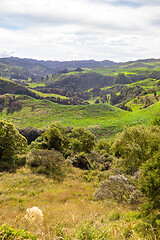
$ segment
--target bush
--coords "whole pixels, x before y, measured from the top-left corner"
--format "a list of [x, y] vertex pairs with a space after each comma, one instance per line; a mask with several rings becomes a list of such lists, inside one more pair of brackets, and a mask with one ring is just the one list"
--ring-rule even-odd
[[9, 163], [14, 165], [17, 154], [21, 154], [24, 149], [25, 149], [27, 145], [27, 141], [26, 140], [18, 131], [14, 126], [13, 124], [8, 121], [4, 120], [6, 121], [0, 121], [0, 164], [3, 162]]
[[120, 203], [126, 202], [127, 203], [139, 203], [141, 196], [141, 195], [140, 191], [136, 190], [133, 185], [130, 184], [127, 178], [123, 175], [116, 175], [114, 176], [110, 176], [108, 180], [102, 183], [101, 184], [100, 188], [96, 191], [95, 196], [96, 199], [99, 200], [110, 199]]
[[75, 155], [73, 159], [72, 158], [72, 162], [73, 166], [74, 166], [81, 169], [88, 170], [91, 168], [91, 165], [88, 159], [87, 158], [86, 154], [82, 152], [83, 153], [78, 154], [80, 155]]
[[15, 239], [19, 240], [17, 239], [22, 240], [22, 239], [33, 240], [37, 240], [35, 239], [39, 240], [35, 237], [37, 236], [35, 236], [30, 233], [23, 230], [21, 230], [15, 229], [10, 226], [4, 225], [3, 224], [0, 228], [0, 239], [7, 240], [17, 240]]
[[50, 150], [54, 148], [56, 150], [62, 153], [67, 159], [67, 157], [76, 153], [84, 152], [86, 153], [90, 153], [93, 148], [95, 144], [95, 137], [91, 132], [84, 129], [85, 128], [81, 128], [63, 127], [59, 122], [55, 122], [51, 124], [49, 129], [48, 129], [38, 137], [35, 141], [31, 143], [30, 149], [46, 149]]
[[133, 127], [127, 128], [121, 133], [117, 135], [115, 140], [112, 146], [112, 150], [114, 155], [120, 159], [116, 161], [115, 160], [114, 167], [121, 168], [121, 170], [125, 173], [130, 174], [134, 174], [135, 171], [136, 173], [143, 162], [144, 162], [151, 157], [159, 150], [160, 142], [160, 128], [155, 126], [150, 127], [146, 128], [142, 126], [135, 126]]
[[145, 163], [143, 165], [141, 169], [142, 173], [140, 176], [139, 181], [140, 185], [140, 189], [144, 194], [147, 197], [149, 205], [150, 210], [153, 209], [159, 209], [160, 211], [160, 152], [158, 152], [154, 157], [150, 159]]
[[38, 129], [34, 127], [27, 127], [25, 128], [19, 129], [19, 131], [27, 140], [29, 145], [30, 144], [31, 144], [32, 141], [36, 141], [34, 140], [36, 139], [40, 136], [43, 131]]
[[48, 149], [48, 143], [44, 141], [43, 140], [42, 136], [38, 136], [40, 137], [36, 138], [36, 140], [31, 142], [31, 146], [30, 144], [29, 149]]
[[57, 151], [53, 149], [51, 150], [34, 150], [30, 152], [29, 153], [27, 157], [27, 163], [34, 173], [41, 173], [49, 176], [56, 177], [60, 176], [63, 177], [65, 173], [66, 167], [65, 159], [64, 158], [62, 154]]
[[83, 145], [82, 142], [81, 142], [77, 139], [71, 139], [69, 144], [69, 148], [74, 152], [72, 153], [78, 153], [82, 152]]
[[62, 145], [63, 137], [60, 131], [57, 127], [52, 127], [50, 128], [43, 133], [42, 136], [43, 141], [47, 143], [48, 144], [48, 148], [49, 150], [53, 148], [56, 150], [61, 151], [62, 149]]
[[99, 140], [98, 141], [96, 144], [96, 150], [98, 151], [105, 150], [108, 154], [110, 147], [110, 145], [108, 141], [106, 141], [108, 140], [104, 138]]
[[[86, 153], [88, 153], [92, 150], [95, 145], [95, 137], [90, 131], [86, 130], [83, 128], [74, 128], [72, 131], [71, 135], [70, 137], [74, 139], [77, 139], [80, 143], [81, 144], [80, 151], [82, 151]], [[71, 141], [71, 147], [72, 145], [72, 139]], [[75, 145], [75, 142], [74, 143]]]

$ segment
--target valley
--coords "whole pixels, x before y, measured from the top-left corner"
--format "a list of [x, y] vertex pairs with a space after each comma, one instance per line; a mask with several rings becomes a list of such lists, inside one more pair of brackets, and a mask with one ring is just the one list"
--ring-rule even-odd
[[159, 239], [160, 229], [159, 199], [160, 175], [160, 59], [147, 59], [121, 63], [116, 63], [108, 60], [102, 61], [68, 61], [64, 62], [52, 61], [41, 61], [30, 59], [12, 58], [0, 58], [0, 204], [0, 239], [65, 240], [118, 240], [125, 239], [144, 240]]

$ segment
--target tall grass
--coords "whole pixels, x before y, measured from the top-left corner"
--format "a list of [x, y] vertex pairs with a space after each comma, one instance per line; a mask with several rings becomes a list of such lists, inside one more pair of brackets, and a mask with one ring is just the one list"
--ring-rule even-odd
[[[69, 240], [78, 239], [118, 239], [155, 239], [149, 237], [154, 234], [152, 233], [151, 226], [146, 233], [141, 231], [146, 227], [141, 220], [138, 209], [133, 209], [128, 206], [118, 205], [112, 202], [99, 202], [94, 200], [94, 193], [99, 186], [102, 179], [105, 178], [105, 173], [84, 171], [72, 167], [66, 178], [62, 183], [40, 175], [34, 175], [28, 168], [23, 168], [14, 173], [1, 173], [0, 192], [0, 226], [5, 222], [15, 228], [26, 230], [34, 234], [40, 239], [50, 240], [59, 239], [55, 237], [62, 237], [61, 239]], [[43, 221], [42, 225], [36, 224], [32, 221], [28, 221], [25, 217], [27, 209], [31, 209], [35, 206], [43, 212]]]

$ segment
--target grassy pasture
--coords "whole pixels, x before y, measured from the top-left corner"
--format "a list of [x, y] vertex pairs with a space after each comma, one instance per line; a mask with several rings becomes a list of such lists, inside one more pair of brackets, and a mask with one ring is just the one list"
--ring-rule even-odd
[[29, 88], [33, 88], [38, 87], [45, 86], [45, 83], [41, 83], [31, 82], [26, 82], [29, 86]]
[[110, 137], [114, 136], [117, 132], [122, 131], [124, 126], [128, 126], [140, 124], [149, 124], [152, 119], [159, 113], [160, 103], [158, 102], [151, 106], [145, 109], [138, 110], [134, 112], [128, 112], [115, 107], [108, 104], [92, 104], [83, 106], [61, 105], [51, 102], [47, 100], [37, 100], [30, 97], [26, 97], [20, 96], [21, 99], [23, 99], [23, 107], [21, 111], [15, 112], [12, 114], [7, 114], [5, 108], [0, 115], [0, 119], [6, 119], [14, 123], [18, 127], [24, 127], [31, 126], [40, 128], [44, 128], [54, 121], [60, 121], [65, 126], [72, 126], [83, 127], [88, 128], [99, 137], [105, 136]]
[[128, 84], [126, 85], [131, 86], [140, 86], [144, 88], [144, 89], [148, 89], [156, 86], [156, 85], [159, 80], [154, 80], [156, 79], [148, 78], [150, 79], [146, 79], [141, 81]]
[[114, 68], [98, 68], [94, 70], [90, 70], [93, 72], [99, 73], [101, 74], [108, 75], [108, 74], [112, 76], [112, 75], [116, 75], [120, 73], [129, 74], [144, 73], [149, 70], [147, 68], [141, 69], [143, 68], [132, 68], [118, 67], [120, 68], [116, 67]]
[[58, 97], [62, 99], [69, 99], [65, 96], [59, 95], [60, 94], [48, 93], [43, 93], [36, 90], [30, 89], [31, 91], [35, 93], [41, 97], [45, 98], [48, 97], [53, 97], [57, 98]]

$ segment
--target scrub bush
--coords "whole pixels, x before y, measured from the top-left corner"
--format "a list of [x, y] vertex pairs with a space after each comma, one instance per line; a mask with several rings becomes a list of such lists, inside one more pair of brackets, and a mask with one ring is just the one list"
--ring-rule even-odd
[[27, 157], [27, 163], [32, 170], [33, 172], [43, 174], [50, 176], [55, 177], [55, 178], [59, 176], [63, 177], [65, 175], [66, 165], [65, 159], [61, 153], [53, 149], [51, 150], [42, 150], [38, 149], [40, 150], [34, 150], [30, 152], [29, 153]]

